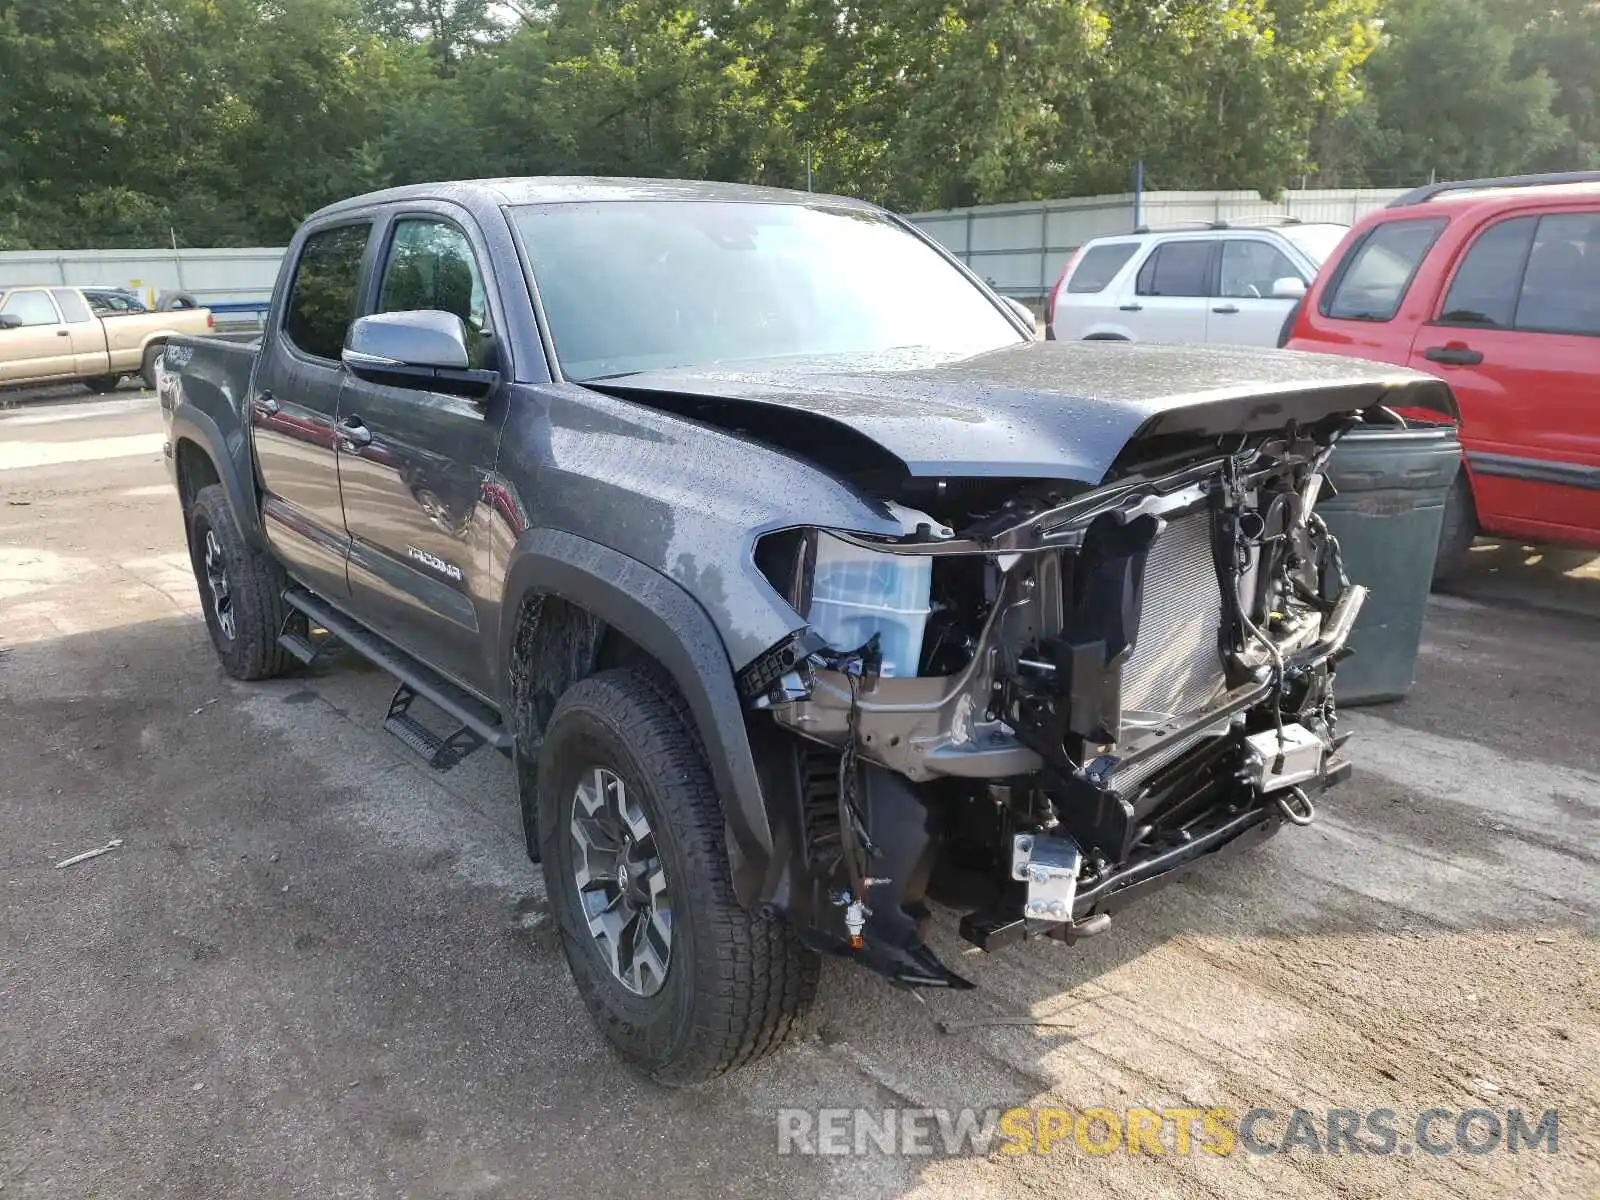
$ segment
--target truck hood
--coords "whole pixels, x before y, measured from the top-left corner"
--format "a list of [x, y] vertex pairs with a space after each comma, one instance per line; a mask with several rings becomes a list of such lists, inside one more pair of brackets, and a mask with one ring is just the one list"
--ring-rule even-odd
[[1272, 430], [1381, 405], [1430, 409], [1454, 420], [1457, 411], [1447, 385], [1431, 376], [1383, 364], [1297, 352], [1190, 345], [1032, 341], [953, 361], [914, 349], [877, 355], [755, 361], [723, 366], [663, 369], [593, 381], [584, 386], [707, 421], [805, 453], [810, 442], [824, 459], [864, 439], [913, 476], [1065, 479], [1095, 485], [1104, 481], [1124, 448], [1137, 439], [1170, 434], [1211, 436]]

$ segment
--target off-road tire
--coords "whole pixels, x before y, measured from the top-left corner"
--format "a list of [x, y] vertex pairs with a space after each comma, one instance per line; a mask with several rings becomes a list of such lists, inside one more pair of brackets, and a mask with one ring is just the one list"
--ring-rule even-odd
[[156, 370], [158, 362], [164, 353], [165, 343], [153, 343], [145, 349], [141, 363], [140, 375], [145, 389], [155, 390], [157, 386]]
[[86, 378], [82, 381], [86, 389], [93, 394], [102, 395], [111, 393], [117, 389], [121, 376], [113, 374], [109, 374]]
[[1469, 481], [1464, 470], [1459, 471], [1446, 497], [1433, 577], [1433, 586], [1447, 585], [1459, 577], [1465, 566], [1469, 550], [1478, 532], [1477, 518]]
[[[284, 622], [285, 608], [282, 595], [286, 582], [281, 567], [267, 555], [251, 550], [244, 540], [223, 486], [215, 483], [198, 491], [189, 513], [189, 547], [207, 627], [225, 671], [233, 678], [249, 681], [270, 678], [285, 672], [296, 661], [277, 643]], [[226, 635], [208, 579], [206, 561], [207, 533], [213, 533], [221, 551], [234, 626], [233, 637]]]
[[193, 294], [180, 290], [160, 291], [155, 298], [155, 311], [164, 311], [190, 309], [201, 307]]
[[[791, 1035], [815, 997], [820, 960], [781, 925], [748, 913], [735, 898], [725, 846], [724, 815], [698, 739], [680, 697], [636, 668], [601, 671], [573, 685], [557, 702], [539, 752], [537, 826], [547, 893], [574, 981], [597, 1026], [621, 1058], [659, 1083], [676, 1086], [704, 1081], [773, 1052]], [[600, 765], [616, 773], [646, 813], [665, 870], [672, 900], [672, 948], [664, 982], [654, 996], [632, 994], [617, 978], [590, 933], [578, 898], [571, 827], [572, 802], [581, 773]]]

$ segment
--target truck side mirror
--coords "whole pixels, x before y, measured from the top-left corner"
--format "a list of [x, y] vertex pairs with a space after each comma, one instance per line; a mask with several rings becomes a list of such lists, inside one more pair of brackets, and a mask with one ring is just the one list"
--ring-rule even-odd
[[1280, 277], [1273, 282], [1271, 293], [1273, 298], [1297, 300], [1303, 298], [1307, 292], [1307, 286], [1305, 282], [1297, 277]]
[[486, 396], [500, 381], [498, 372], [471, 369], [465, 327], [458, 315], [437, 310], [418, 310], [367, 315], [352, 322], [341, 357], [346, 367], [360, 378], [382, 384], [477, 397]]
[[23, 325], [23, 320], [19, 315], [12, 313], [0, 314], [0, 330], [8, 330], [18, 328]]

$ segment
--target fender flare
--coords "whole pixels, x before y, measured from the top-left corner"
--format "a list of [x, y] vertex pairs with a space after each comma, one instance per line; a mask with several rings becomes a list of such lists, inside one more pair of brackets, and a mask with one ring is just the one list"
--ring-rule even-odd
[[580, 606], [645, 650], [667, 671], [686, 700], [697, 727], [724, 811], [728, 854], [736, 896], [753, 911], [773, 848], [773, 836], [730, 659], [710, 616], [682, 586], [656, 570], [611, 548], [567, 532], [537, 527], [521, 534], [512, 551], [501, 611], [498, 663], [504, 711], [510, 711], [509, 669], [523, 599], [534, 594], [553, 595]]
[[[235, 457], [229, 453], [227, 439], [211, 416], [192, 403], [179, 402], [172, 411], [169, 430], [174, 476], [178, 468], [178, 443], [183, 440], [194, 442], [207, 455], [226, 491], [241, 532], [250, 548], [257, 551], [266, 549], [253, 487], [245, 488]], [[242, 442], [243, 453], [249, 454], [248, 442]]]

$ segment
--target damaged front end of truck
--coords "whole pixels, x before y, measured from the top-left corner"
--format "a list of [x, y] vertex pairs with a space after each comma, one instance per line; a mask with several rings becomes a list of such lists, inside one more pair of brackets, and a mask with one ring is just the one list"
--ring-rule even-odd
[[[1360, 425], [1393, 425], [1395, 408], [1454, 413], [1448, 388], [1429, 376], [1345, 360], [1199, 348], [1033, 343], [950, 364], [910, 370], [765, 367], [631, 376], [606, 388], [806, 461], [872, 512], [872, 529], [767, 520], [747, 548], [754, 574], [790, 619], [787, 634], [741, 664], [736, 678], [771, 835], [770, 849], [745, 861], [746, 898], [819, 951], [849, 956], [902, 985], [968, 987], [925, 942], [932, 898], [957, 911], [963, 937], [989, 951], [1036, 936], [1071, 941], [1103, 932], [1121, 906], [1201, 863], [1314, 819], [1321, 794], [1348, 776], [1333, 679], [1367, 592], [1346, 578], [1337, 541], [1316, 511], [1337, 442]], [[788, 512], [821, 511], [821, 502], [797, 495]]]
[[[746, 669], [745, 690], [793, 744], [766, 754], [768, 795], [792, 796], [801, 819], [768, 901], [817, 949], [853, 956], [903, 985], [966, 986], [923, 942], [930, 891], [963, 907], [962, 935], [987, 950], [1039, 935], [1070, 941], [1105, 930], [1118, 906], [1198, 862], [1314, 818], [1316, 796], [1348, 775], [1334, 697], [1333, 672], [1367, 592], [1345, 579], [1337, 542], [1314, 510], [1332, 445], [1362, 418], [1342, 413], [1306, 427], [1241, 438], [1195, 462], [1127, 461], [1099, 488], [1040, 483], [999, 499], [993, 483], [939, 480], [901, 538], [874, 538], [836, 530], [796, 529], [766, 536], [757, 547], [757, 565], [810, 625], [782, 652]], [[873, 630], [857, 644], [849, 631]]]

